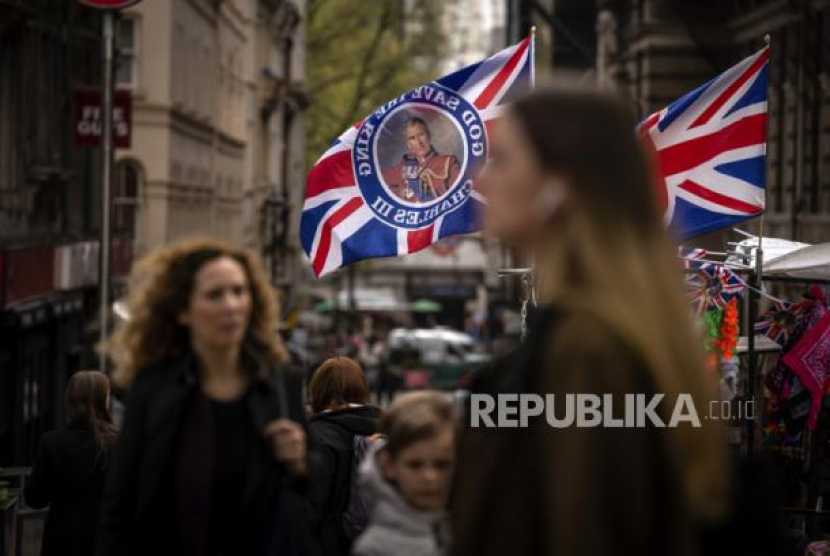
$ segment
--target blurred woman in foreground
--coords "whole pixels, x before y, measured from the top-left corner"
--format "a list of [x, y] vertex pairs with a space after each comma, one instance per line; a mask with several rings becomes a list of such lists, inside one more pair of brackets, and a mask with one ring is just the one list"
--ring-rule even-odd
[[97, 555], [117, 554], [194, 555], [306, 554], [313, 548], [301, 534], [303, 502], [294, 491], [303, 490], [307, 473], [301, 378], [286, 371], [284, 350], [277, 337], [277, 303], [260, 264], [250, 253], [210, 239], [180, 242], [154, 251], [139, 263], [132, 276], [128, 304], [130, 316], [115, 333], [108, 348], [117, 365], [114, 377], [119, 386], [130, 387], [122, 433], [115, 449], [102, 503]]
[[487, 230], [493, 235], [522, 250], [535, 261], [534, 283], [545, 304], [531, 324], [531, 336], [511, 359], [477, 376], [472, 393], [525, 392], [557, 395], [556, 415], [563, 418], [565, 393], [612, 394], [616, 417], [622, 416], [625, 394], [666, 395], [656, 412], [668, 423], [679, 394], [690, 394], [702, 419], [699, 428], [683, 422], [676, 428], [605, 428], [552, 428], [543, 416], [526, 429], [468, 428], [460, 437], [454, 513], [454, 550], [457, 555], [540, 555], [670, 554], [680, 556], [700, 554], [699, 531], [723, 518], [727, 509], [728, 466], [720, 427], [702, 418], [715, 391], [703, 369], [701, 344], [695, 336], [689, 309], [683, 297], [678, 265], [658, 210], [645, 159], [635, 139], [635, 121], [622, 102], [608, 96], [579, 92], [540, 91], [517, 102], [497, 129], [491, 147], [491, 159], [480, 181], [488, 196]]
[[43, 434], [31, 475], [26, 483], [25, 498], [28, 505], [35, 508], [50, 506], [42, 541], [41, 555], [87, 556], [93, 552], [98, 509], [111, 449], [116, 437], [116, 429], [110, 417], [110, 385], [107, 376], [97, 371], [79, 371], [71, 376], [65, 394], [66, 428]]

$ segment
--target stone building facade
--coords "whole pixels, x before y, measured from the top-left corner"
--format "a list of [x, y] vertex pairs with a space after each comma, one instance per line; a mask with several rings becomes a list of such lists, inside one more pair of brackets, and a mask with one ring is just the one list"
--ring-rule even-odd
[[[277, 256], [283, 259], [290, 248], [282, 232], [300, 201], [295, 185], [302, 182], [303, 126], [304, 2], [293, 0], [173, 0], [169, 2], [142, 2], [124, 12], [119, 25], [119, 85], [133, 90], [133, 148], [118, 153], [116, 181], [137, 184], [123, 188], [128, 194], [119, 203], [132, 209], [136, 253], [195, 234], [209, 234]], [[289, 262], [272, 267], [285, 274]]]
[[[62, 395], [68, 376], [85, 365], [83, 354], [89, 341], [86, 325], [97, 309], [97, 257], [99, 158], [96, 150], [74, 144], [74, 94], [77, 89], [99, 84], [101, 71], [100, 14], [72, 0], [0, 0], [0, 467], [26, 464], [32, 459], [41, 433], [63, 424]], [[129, 263], [129, 252], [116, 248], [115, 272], [121, 273]]]

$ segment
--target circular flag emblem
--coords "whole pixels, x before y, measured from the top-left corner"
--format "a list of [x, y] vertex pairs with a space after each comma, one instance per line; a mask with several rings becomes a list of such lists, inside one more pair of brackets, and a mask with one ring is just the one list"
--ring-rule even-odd
[[475, 181], [487, 158], [487, 140], [485, 126], [477, 110], [462, 97], [435, 83], [413, 90], [391, 101], [364, 120], [359, 127], [352, 152], [352, 158], [356, 181], [364, 200], [378, 218], [397, 228], [417, 229], [432, 225], [437, 218], [461, 207], [469, 196]]

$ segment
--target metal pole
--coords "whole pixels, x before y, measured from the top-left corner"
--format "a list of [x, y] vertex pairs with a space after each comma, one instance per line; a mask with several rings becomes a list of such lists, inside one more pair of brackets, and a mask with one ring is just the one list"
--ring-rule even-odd
[[[753, 405], [753, 412], [757, 407], [756, 399], [758, 391], [757, 384], [758, 371], [757, 367], [758, 363], [757, 351], [755, 347], [755, 337], [754, 326], [758, 313], [757, 305], [760, 297], [756, 290], [749, 289], [747, 297], [747, 389], [746, 396]], [[763, 251], [761, 245], [761, 237], [756, 250], [755, 269], [750, 281], [758, 291], [762, 291], [763, 283]], [[757, 424], [752, 420], [747, 419], [747, 455], [753, 455], [755, 448], [755, 432]]]
[[[758, 242], [755, 254], [755, 267], [754, 272], [750, 279], [754, 289], [749, 289], [747, 297], [747, 380], [748, 386], [746, 394], [753, 407], [753, 415], [757, 406], [758, 390], [757, 384], [758, 370], [758, 358], [755, 343], [755, 335], [754, 326], [758, 316], [758, 304], [760, 300], [759, 292], [763, 291], [763, 247], [764, 225], [764, 214], [762, 211], [759, 222]], [[755, 434], [757, 423], [751, 419], [747, 419], [747, 455], [752, 455], [755, 450]], [[767, 33], [764, 38], [766, 45], [770, 45], [770, 37]], [[764, 135], [768, 138], [768, 119]], [[763, 400], [763, 392], [759, 399]]]
[[350, 265], [348, 268], [348, 308], [349, 314], [347, 320], [348, 331], [351, 334], [357, 331], [359, 327], [356, 315], [357, 311], [355, 295], [356, 283], [356, 273], [354, 265]]
[[[113, 145], [112, 132], [113, 98], [112, 80], [113, 74], [113, 32], [115, 14], [111, 9], [103, 12], [103, 45], [102, 122], [101, 145], [102, 149], [101, 172], [102, 181], [101, 196], [101, 221], [99, 254], [100, 332], [99, 339], [102, 344], [106, 340], [108, 332], [109, 302], [110, 251], [111, 203], [111, 190]], [[99, 353], [99, 370], [106, 373], [107, 361], [106, 354]]]

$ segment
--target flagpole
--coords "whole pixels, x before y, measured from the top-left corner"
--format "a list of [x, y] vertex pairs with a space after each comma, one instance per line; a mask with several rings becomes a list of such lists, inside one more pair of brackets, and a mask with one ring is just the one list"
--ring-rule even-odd
[[[499, 278], [511, 278], [517, 276], [522, 286], [521, 315], [521, 340], [524, 341], [527, 331], [527, 303], [532, 301], [534, 308], [536, 304], [535, 279], [534, 273], [535, 261], [531, 255], [528, 267], [522, 268], [503, 268], [499, 269], [497, 274]], [[535, 89], [536, 84], [535, 75], [535, 54], [536, 26], [532, 25], [530, 31], [530, 43], [529, 47], [530, 69], [530, 87], [531, 91]]]
[[[748, 289], [747, 300], [748, 300], [747, 315], [748, 324], [747, 329], [747, 375], [749, 387], [748, 399], [752, 404], [754, 414], [757, 389], [757, 355], [755, 347], [755, 331], [754, 327], [757, 316], [758, 309], [757, 305], [760, 299], [759, 292], [763, 292], [763, 250], [762, 246], [764, 231], [764, 210], [762, 210], [759, 221], [758, 244], [756, 250], [754, 275], [751, 281], [754, 287]], [[747, 419], [747, 455], [753, 455], [755, 448], [755, 436], [756, 422]], [[765, 126], [765, 145], [768, 145], [769, 127], [769, 97], [767, 94], [767, 116]], [[765, 34], [764, 39], [766, 46], [770, 48], [771, 38], [769, 34]], [[763, 190], [766, 197], [766, 184], [765, 182]], [[766, 182], [766, 173], [764, 177]]]
[[531, 90], [535, 90], [536, 85], [535, 82], [535, 61], [536, 27], [537, 26], [533, 25], [530, 31], [530, 55], [531, 69], [530, 84]]

